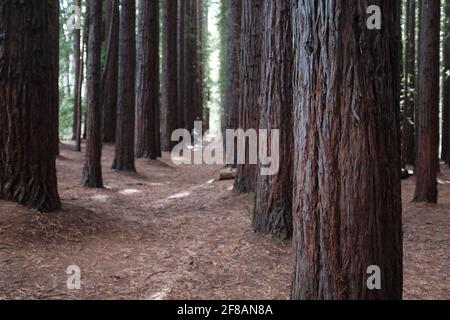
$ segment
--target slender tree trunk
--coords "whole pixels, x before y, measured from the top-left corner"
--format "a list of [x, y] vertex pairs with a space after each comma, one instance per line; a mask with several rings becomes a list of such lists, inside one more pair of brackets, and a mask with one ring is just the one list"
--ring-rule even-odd
[[83, 116], [82, 107], [83, 87], [84, 75], [85, 53], [87, 45], [88, 31], [89, 26], [88, 22], [88, 17], [86, 17], [86, 22], [85, 29], [83, 32], [83, 42], [81, 50], [80, 71], [78, 85], [77, 91], [78, 89], [79, 108], [76, 132], [76, 139], [75, 150], [81, 153], [82, 135], [82, 130]]
[[135, 0], [121, 0], [120, 25], [119, 48], [118, 94], [116, 144], [115, 157], [112, 169], [120, 171], [135, 171], [134, 154], [135, 130], [135, 80], [136, 58], [135, 27], [135, 17], [136, 11]]
[[415, 132], [414, 125], [415, 119], [414, 115], [415, 111], [415, 95], [416, 49], [415, 51], [416, 45], [416, 0], [408, 0], [407, 4], [406, 25], [407, 43], [406, 47], [405, 68], [405, 99], [402, 123], [402, 162], [403, 166], [409, 165], [413, 165], [415, 161], [415, 137], [414, 139]]
[[[398, 42], [400, 41], [399, 28], [400, 19], [397, 2], [389, 0], [380, 0], [376, 2], [383, 10], [383, 29], [370, 31], [366, 25], [366, 10], [373, 2], [367, 0], [349, 1], [308, 0], [296, 3], [293, 13], [294, 43], [298, 44], [294, 60], [294, 124], [295, 154], [293, 212], [295, 262], [292, 299], [400, 299], [402, 295], [402, 213], [400, 171], [400, 119], [399, 108], [400, 84], [399, 69], [400, 55]], [[367, 269], [373, 265], [379, 266], [382, 286], [380, 290], [369, 290]]]
[[186, 0], [184, 5], [185, 17], [185, 40], [183, 44], [184, 60], [183, 74], [184, 108], [185, 115], [184, 116], [184, 122], [186, 129], [190, 131], [194, 128], [195, 114], [195, 101], [193, 93], [194, 88], [193, 79], [194, 70], [193, 63], [194, 56], [193, 55], [193, 43], [192, 39], [193, 29], [193, 0]]
[[437, 174], [439, 136], [438, 132], [439, 128], [439, 41], [440, 19], [440, 0], [422, 0], [420, 32], [419, 87], [418, 114], [418, 143], [416, 159], [416, 172], [417, 180], [414, 201], [436, 203], [438, 199]]
[[[260, 0], [242, 0], [242, 14], [240, 62], [240, 85], [241, 91], [239, 113], [239, 127], [245, 131], [250, 129], [257, 130], [259, 125], [260, 101], [261, 50], [262, 46], [262, 9], [264, 1]], [[237, 167], [237, 172], [235, 184], [235, 188], [238, 192], [245, 193], [254, 192], [256, 187], [258, 165], [253, 164], [249, 164], [249, 149], [248, 144], [245, 146], [246, 160], [246, 164], [239, 164]]]
[[110, 3], [109, 8], [111, 11], [107, 20], [106, 26], [107, 30], [107, 36], [106, 57], [105, 68], [102, 76], [103, 94], [102, 103], [103, 101], [103, 117], [102, 121], [103, 125], [103, 141], [106, 143], [114, 143], [116, 134], [117, 102], [118, 78], [118, 61], [119, 39], [119, 0], [108, 0]]
[[[226, 80], [223, 103], [224, 114], [223, 121], [223, 136], [226, 137], [226, 129], [233, 130], [238, 129], [239, 123], [239, 110], [240, 88], [240, 69], [239, 65], [240, 47], [242, 4], [242, 0], [230, 0], [226, 16], [226, 51], [225, 76]], [[233, 164], [232, 167], [236, 167], [237, 161], [237, 150], [235, 147], [234, 154], [234, 159], [228, 159], [227, 162]]]
[[165, 111], [164, 121], [165, 119], [164, 145], [163, 147], [165, 151], [170, 151], [175, 144], [171, 139], [172, 132], [177, 129], [177, 62], [177, 1], [173, 0], [163, 0], [163, 103], [163, 107]]
[[[293, 52], [292, 41], [291, 10], [292, 4], [284, 0], [264, 1], [264, 31], [262, 51], [261, 102], [260, 129], [280, 129], [279, 150], [271, 149], [273, 135], [268, 133], [267, 147], [272, 156], [277, 152], [279, 156], [279, 170], [272, 175], [263, 175], [259, 174], [256, 192], [256, 203], [253, 221], [254, 230], [285, 240], [292, 236], [292, 197], [293, 149], [292, 112], [293, 104], [292, 99], [293, 95], [292, 86], [292, 56]], [[264, 169], [265, 165], [260, 165], [260, 170]], [[275, 163], [270, 164], [275, 167]]]
[[137, 119], [136, 156], [145, 158], [156, 159], [161, 156], [160, 146], [159, 139], [160, 141], [159, 110], [160, 106], [159, 99], [159, 9], [159, 2], [156, 0], [148, 0], [146, 1], [140, 1], [139, 12], [139, 40], [137, 68]]
[[[72, 132], [72, 140], [76, 141], [77, 135], [78, 122], [81, 104], [81, 98], [79, 95], [80, 89], [79, 91], [81, 76], [80, 78], [81, 68], [81, 29], [75, 29], [73, 32], [74, 41], [73, 48], [74, 64], [75, 86], [73, 113]], [[81, 0], [75, 0], [74, 4], [79, 7], [81, 7]]]
[[184, 90], [184, 85], [183, 81], [184, 77], [184, 63], [185, 57], [184, 48], [184, 44], [186, 40], [185, 31], [185, 8], [186, 0], [178, 0], [177, 27], [177, 88], [177, 128], [186, 128], [184, 114], [186, 105], [184, 99], [185, 95]]
[[444, 37], [444, 49], [443, 53], [444, 57], [443, 62], [444, 73], [442, 91], [443, 89], [443, 109], [446, 114], [447, 124], [446, 123], [447, 132], [443, 132], [443, 140], [447, 140], [446, 147], [446, 154], [442, 155], [447, 157], [444, 158], [445, 162], [450, 165], [450, 0], [446, 0], [445, 5], [445, 12]]
[[99, 188], [103, 187], [101, 160], [102, 152], [102, 129], [101, 72], [101, 55], [102, 33], [102, 0], [90, 0], [89, 3], [90, 8], [89, 13], [90, 17], [89, 32], [88, 55], [87, 68], [88, 73], [87, 80], [88, 107], [87, 128], [86, 153], [86, 157], [83, 174], [83, 183], [84, 187]]
[[203, 130], [207, 129], [206, 128], [204, 113], [204, 102], [203, 95], [204, 91], [203, 74], [203, 8], [203, 0], [196, 0], [196, 10], [195, 14], [196, 26], [196, 45], [195, 49], [196, 57], [196, 77], [195, 82], [196, 86], [195, 90], [196, 94], [196, 118], [200, 121], [202, 121]]
[[4, 0], [0, 4], [0, 83], [0, 199], [17, 202], [41, 211], [52, 211], [60, 208], [60, 201], [57, 189], [57, 181], [54, 149], [56, 140], [55, 123], [57, 108], [58, 68], [55, 63], [59, 58], [58, 46], [59, 36], [59, 5], [58, 1], [26, 1]]

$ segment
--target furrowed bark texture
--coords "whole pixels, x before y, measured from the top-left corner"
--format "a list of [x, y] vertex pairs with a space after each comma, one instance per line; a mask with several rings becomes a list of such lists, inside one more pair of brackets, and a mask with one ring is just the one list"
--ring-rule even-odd
[[402, 166], [413, 165], [415, 161], [415, 142], [414, 138], [415, 132], [414, 126], [415, 116], [415, 93], [416, 53], [416, 0], [408, 0], [406, 18], [407, 18], [406, 29], [407, 38], [405, 64], [405, 98], [402, 125]]
[[102, 0], [90, 0], [89, 3], [90, 8], [89, 12], [90, 16], [87, 68], [87, 84], [88, 106], [86, 152], [86, 158], [83, 173], [83, 184], [85, 187], [98, 188], [103, 188], [103, 183], [101, 162], [102, 150], [102, 121], [101, 80], [101, 54], [102, 32]]
[[[240, 64], [240, 85], [241, 93], [239, 107], [239, 127], [245, 131], [251, 129], [258, 130], [259, 124], [260, 100], [261, 48], [262, 50], [262, 9], [264, 1], [260, 0], [242, 0], [241, 37]], [[235, 189], [241, 193], [249, 193], [255, 191], [257, 178], [257, 164], [249, 164], [248, 158], [249, 148], [245, 145], [246, 159], [246, 164], [238, 164], [235, 185]]]
[[164, 151], [170, 151], [175, 144], [171, 139], [172, 132], [177, 129], [177, 70], [177, 1], [173, 0], [164, 0], [163, 3], [163, 97], [162, 102], [164, 111], [164, 115], [163, 119], [165, 123], [163, 127], [165, 131], [163, 137], [164, 141], [163, 146]]
[[136, 54], [135, 31], [135, 0], [121, 0], [120, 26], [119, 47], [119, 61], [117, 121], [116, 144], [115, 157], [112, 169], [120, 171], [135, 171], [134, 156], [135, 118], [135, 72]]
[[[293, 13], [294, 42], [297, 46], [294, 61], [294, 132], [295, 146], [293, 210], [295, 266], [292, 293], [292, 299], [400, 299], [402, 295], [402, 236], [400, 162], [399, 66], [400, 57], [398, 32], [400, 20], [397, 2], [389, 0], [370, 1], [366, 0], [354, 1], [305, 0], [295, 2]], [[366, 25], [366, 10], [371, 3], [383, 7], [383, 25], [381, 30], [369, 30]], [[367, 268], [375, 264], [381, 268], [381, 290], [369, 290], [366, 284], [368, 279]]]
[[436, 203], [438, 199], [437, 179], [439, 135], [439, 43], [440, 17], [440, 0], [423, 0], [421, 10], [420, 39], [419, 76], [418, 109], [418, 115], [417, 128], [418, 132], [416, 162], [416, 188], [414, 201], [423, 202]]
[[58, 67], [54, 64], [58, 59], [58, 30], [59, 8], [57, 0], [37, 1], [4, 0], [0, 2], [0, 199], [17, 202], [41, 211], [51, 211], [60, 208], [60, 200], [58, 194], [55, 161], [55, 142], [57, 138], [55, 122], [58, 106]]
[[445, 5], [445, 13], [444, 36], [444, 56], [443, 65], [444, 69], [443, 84], [443, 108], [446, 113], [447, 118], [447, 133], [443, 132], [443, 137], [447, 142], [447, 150], [445, 159], [446, 163], [450, 165], [450, 0], [446, 0]]
[[119, 0], [108, 0], [110, 3], [108, 7], [111, 12], [108, 17], [106, 24], [107, 32], [106, 60], [102, 78], [103, 91], [102, 92], [102, 110], [103, 118], [102, 120], [103, 142], [108, 143], [114, 143], [116, 136], [117, 103], [118, 81], [118, 58], [119, 36]]
[[137, 57], [137, 81], [136, 122], [137, 126], [136, 147], [135, 153], [138, 158], [145, 158], [156, 159], [161, 156], [160, 139], [159, 113], [160, 107], [159, 82], [159, 2], [156, 0], [149, 0], [145, 1], [140, 1], [139, 14], [139, 43]]
[[[272, 136], [269, 132], [267, 146], [271, 154], [278, 152], [279, 156], [279, 171], [273, 175], [259, 175], [256, 192], [256, 203], [253, 221], [253, 226], [255, 230], [284, 240], [290, 238], [292, 234], [292, 195], [293, 151], [292, 110], [293, 106], [292, 99], [292, 58], [293, 50], [292, 46], [291, 3], [284, 0], [264, 1], [264, 31], [262, 51], [261, 96], [261, 105], [260, 124], [259, 128], [269, 130], [276, 129], [280, 130], [279, 150], [270, 149]], [[261, 170], [264, 165], [259, 165]]]
[[[239, 65], [241, 24], [242, 4], [242, 0], [231, 0], [229, 3], [226, 25], [227, 31], [227, 49], [228, 51], [226, 57], [228, 60], [226, 64], [227, 65], [226, 76], [227, 81], [224, 96], [224, 119], [225, 125], [223, 129], [223, 137], [226, 137], [226, 129], [237, 130], [239, 123], [239, 108], [240, 86], [240, 70]], [[234, 167], [236, 167], [237, 161], [237, 151], [235, 147], [234, 159], [229, 159], [228, 162], [232, 162]]]

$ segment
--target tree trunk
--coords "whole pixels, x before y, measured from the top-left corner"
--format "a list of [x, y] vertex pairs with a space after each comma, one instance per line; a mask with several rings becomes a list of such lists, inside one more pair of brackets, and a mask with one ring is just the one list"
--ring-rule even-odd
[[185, 97], [183, 80], [184, 78], [184, 60], [185, 62], [184, 44], [186, 40], [185, 29], [185, 8], [186, 0], [178, 0], [177, 27], [177, 92], [177, 128], [186, 128], [184, 116], [185, 104], [184, 97]]
[[184, 5], [185, 17], [185, 39], [183, 44], [184, 60], [183, 77], [184, 107], [184, 122], [186, 130], [192, 131], [194, 126], [195, 116], [195, 109], [194, 105], [195, 101], [193, 93], [194, 88], [193, 79], [194, 70], [193, 61], [193, 43], [192, 39], [193, 29], [193, 0], [186, 0]]
[[407, 4], [406, 25], [407, 43], [406, 47], [405, 68], [405, 98], [402, 125], [402, 164], [405, 168], [406, 165], [413, 165], [415, 161], [415, 137], [414, 139], [415, 131], [414, 125], [415, 119], [414, 115], [415, 111], [415, 87], [416, 49], [416, 0], [408, 0]]
[[414, 201], [421, 202], [437, 203], [438, 198], [437, 177], [437, 171], [439, 136], [438, 132], [439, 128], [439, 41], [440, 19], [440, 0], [422, 0], [420, 32], [419, 86], [418, 107], [418, 142], [416, 160], [416, 174], [417, 180]]
[[135, 80], [136, 58], [135, 27], [135, 17], [136, 11], [135, 0], [121, 0], [120, 25], [119, 48], [118, 94], [117, 119], [116, 144], [115, 157], [112, 169], [120, 171], [135, 171], [134, 155], [135, 131]]
[[[226, 137], [226, 129], [233, 130], [238, 129], [239, 123], [239, 110], [240, 88], [240, 70], [239, 66], [241, 26], [242, 4], [242, 0], [231, 0], [226, 14], [226, 38], [225, 71], [225, 82], [223, 102], [223, 126], [222, 131], [223, 137]], [[237, 161], [237, 151], [235, 147], [234, 155], [234, 159], [228, 159], [228, 163], [233, 163], [232, 167], [236, 167]]]
[[0, 105], [2, 110], [0, 114], [0, 199], [17, 202], [41, 211], [51, 211], [60, 208], [60, 201], [58, 193], [54, 150], [56, 138], [55, 126], [57, 106], [58, 68], [55, 62], [59, 60], [58, 46], [59, 12], [58, 1], [28, 1], [6, 0], [0, 3], [0, 54]]
[[52, 38], [51, 40], [53, 44], [52, 51], [53, 62], [52, 67], [54, 71], [53, 74], [55, 78], [52, 82], [53, 96], [54, 101], [52, 105], [56, 108], [53, 113], [54, 119], [53, 124], [54, 136], [54, 149], [55, 155], [60, 155], [60, 150], [59, 146], [60, 142], [59, 135], [59, 72], [60, 74], [59, 65], [60, 61], [59, 52], [60, 22], [59, 24], [60, 8], [60, 3], [56, 1], [56, 5], [53, 8], [54, 12], [51, 14], [58, 15], [58, 20], [52, 20], [51, 30], [50, 35]]
[[[293, 209], [295, 264], [292, 292], [292, 299], [400, 299], [402, 295], [402, 215], [400, 168], [400, 119], [399, 108], [400, 84], [399, 71], [400, 53], [398, 44], [400, 40], [399, 29], [400, 19], [397, 2], [389, 0], [380, 0], [376, 2], [383, 10], [382, 30], [369, 30], [366, 25], [366, 12], [371, 0], [329, 2], [325, 0], [308, 0], [294, 5], [293, 17], [294, 43], [298, 44], [294, 60], [294, 127], [295, 153]], [[380, 267], [382, 286], [380, 290], [370, 290], [366, 284], [369, 277], [366, 270], [373, 265]]]
[[164, 145], [163, 147], [165, 151], [170, 151], [175, 144], [171, 139], [172, 132], [177, 129], [177, 1], [171, 0], [163, 0], [163, 102], [162, 100], [165, 115], [164, 120], [165, 120]]
[[89, 5], [86, 9], [85, 19], [85, 23], [83, 31], [83, 37], [81, 51], [80, 71], [79, 78], [78, 87], [79, 107], [78, 119], [77, 121], [75, 151], [81, 152], [82, 137], [83, 115], [82, 101], [83, 93], [84, 72], [85, 60], [85, 56], [87, 57], [86, 49], [89, 36]]
[[[267, 148], [273, 154], [278, 151], [280, 167], [278, 172], [273, 175], [259, 175], [257, 184], [255, 212], [253, 219], [253, 224], [255, 231], [270, 234], [283, 240], [290, 238], [292, 234], [292, 183], [293, 163], [292, 98], [292, 55], [293, 51], [292, 42], [291, 10], [292, 4], [284, 0], [264, 1], [264, 31], [262, 51], [261, 100], [260, 129], [280, 129], [280, 150], [270, 150], [272, 134], [268, 134]], [[260, 170], [265, 166], [260, 165]]]
[[443, 65], [444, 71], [442, 91], [443, 89], [443, 109], [446, 114], [447, 124], [446, 123], [447, 132], [443, 134], [443, 140], [447, 141], [446, 145], [447, 151], [444, 159], [446, 163], [450, 165], [450, 0], [446, 0], [445, 5], [445, 13], [444, 36]]
[[145, 1], [140, 1], [139, 12], [139, 40], [137, 68], [137, 119], [136, 156], [145, 158], [156, 159], [161, 156], [160, 144], [159, 107], [160, 109], [159, 94], [159, 2], [156, 0], [149, 0]]
[[[80, 90], [79, 91], [81, 76], [80, 78], [81, 68], [81, 30], [76, 28], [73, 32], [74, 42], [73, 46], [74, 66], [75, 85], [74, 87], [75, 91], [74, 96], [73, 117], [72, 128], [72, 140], [77, 141], [77, 132], [79, 116], [81, 105], [81, 97], [79, 96]], [[75, 0], [74, 4], [81, 8], [81, 0]]]
[[87, 64], [87, 86], [88, 102], [87, 133], [85, 162], [83, 174], [83, 186], [93, 188], [103, 188], [101, 160], [102, 152], [102, 129], [101, 73], [101, 55], [102, 33], [102, 0], [90, 0], [88, 4], [90, 6], [89, 13], [89, 18], [90, 22], [89, 27], [88, 57]]
[[102, 93], [103, 117], [102, 121], [103, 127], [103, 142], [108, 143], [114, 143], [116, 135], [117, 101], [118, 77], [119, 23], [119, 0], [108, 0], [110, 3], [109, 8], [111, 11], [106, 21], [107, 35], [106, 58], [105, 67], [102, 77], [102, 81], [103, 89]]
[[[245, 131], [250, 129], [257, 130], [259, 125], [260, 101], [261, 50], [262, 50], [262, 9], [264, 1], [260, 0], [242, 0], [242, 7], [240, 65], [240, 84], [241, 92], [239, 107], [239, 127]], [[241, 193], [255, 192], [257, 177], [257, 172], [258, 166], [254, 164], [249, 164], [249, 149], [248, 144], [245, 146], [246, 160], [246, 164], [239, 164], [237, 167], [237, 174], [235, 184], [235, 189]]]

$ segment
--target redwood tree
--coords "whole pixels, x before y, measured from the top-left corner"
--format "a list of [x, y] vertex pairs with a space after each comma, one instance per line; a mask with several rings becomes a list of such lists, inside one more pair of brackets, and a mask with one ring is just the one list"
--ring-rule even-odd
[[135, 171], [134, 155], [135, 125], [135, 73], [136, 65], [135, 20], [136, 9], [135, 0], [121, 0], [120, 23], [119, 50], [118, 93], [117, 118], [116, 144], [115, 157], [112, 169], [120, 171]]
[[418, 133], [416, 159], [416, 188], [414, 201], [423, 202], [436, 203], [438, 199], [437, 176], [437, 172], [439, 136], [438, 134], [439, 126], [439, 47], [440, 13], [440, 0], [422, 0], [421, 5], [420, 38], [419, 73], [419, 86], [417, 109], [418, 107], [418, 121], [417, 119]]
[[137, 127], [136, 146], [136, 156], [141, 157], [155, 159], [161, 156], [160, 141], [159, 111], [160, 107], [159, 98], [159, 16], [159, 1], [155, 0], [150, 0], [146, 1], [140, 1], [139, 8], [139, 25], [138, 34], [139, 36], [137, 58], [137, 91], [136, 112], [137, 116], [136, 123]]
[[185, 10], [186, 0], [177, 0], [178, 4], [177, 11], [178, 9], [177, 18], [177, 128], [186, 128], [184, 116], [185, 110], [185, 104], [184, 97], [185, 99], [184, 86], [184, 73], [185, 63], [184, 65], [185, 58], [184, 47], [185, 41], [187, 41], [185, 33]]
[[171, 136], [174, 130], [177, 129], [177, 45], [177, 1], [173, 0], [163, 0], [163, 98], [162, 100], [164, 112], [163, 120], [165, 121], [164, 127], [164, 143], [163, 147], [165, 151], [170, 151], [172, 147], [175, 143], [171, 141]]
[[407, 0], [406, 27], [406, 33], [407, 37], [405, 63], [405, 98], [402, 123], [402, 163], [404, 166], [414, 164], [415, 156], [415, 142], [414, 138], [415, 130], [414, 126], [415, 116], [415, 89], [416, 55], [416, 0]]
[[[80, 77], [81, 69], [81, 29], [75, 28], [73, 32], [73, 41], [74, 39], [73, 47], [74, 69], [75, 83], [75, 87], [73, 111], [72, 132], [72, 140], [76, 141], [77, 137], [78, 127], [79, 115], [81, 111], [81, 104], [80, 89], [79, 91], [80, 86], [81, 76]], [[76, 6], [81, 7], [81, 0], [75, 0], [74, 3]]]
[[90, 0], [88, 4], [89, 6], [89, 36], [87, 62], [87, 93], [88, 97], [87, 126], [86, 156], [83, 174], [83, 185], [86, 187], [99, 188], [103, 187], [101, 160], [102, 152], [102, 129], [101, 80], [101, 54], [102, 32], [102, 0]]
[[58, 96], [58, 68], [55, 63], [59, 58], [58, 48], [59, 1], [25, 1], [5, 0], [0, 3], [0, 196], [2, 200], [14, 201], [41, 211], [51, 211], [60, 208], [60, 200], [58, 195], [54, 148], [57, 137], [55, 127]]
[[[256, 193], [256, 203], [253, 221], [254, 230], [264, 233], [271, 234], [277, 238], [286, 239], [292, 236], [292, 170], [293, 166], [292, 95], [292, 43], [291, 8], [292, 4], [284, 0], [264, 1], [264, 30], [262, 52], [261, 99], [260, 129], [280, 129], [279, 150], [270, 150], [272, 135], [268, 135], [267, 147], [273, 156], [278, 151], [279, 159], [279, 171], [273, 175], [259, 175]], [[260, 165], [260, 170], [264, 166]]]
[[[225, 13], [225, 28], [224, 26], [225, 38], [222, 59], [226, 60], [222, 65], [225, 69], [221, 72], [224, 72], [223, 97], [223, 106], [222, 131], [223, 137], [226, 137], [226, 129], [234, 130], [238, 129], [239, 117], [240, 77], [239, 59], [240, 53], [241, 16], [242, 12], [242, 0], [232, 0], [224, 7]], [[231, 166], [236, 167], [237, 151], [235, 148], [234, 155], [234, 159], [227, 159], [234, 164]]]
[[[239, 114], [239, 127], [245, 131], [252, 129], [257, 130], [259, 125], [260, 99], [259, 100], [260, 88], [261, 62], [262, 36], [262, 14], [263, 0], [242, 0], [241, 30], [240, 71], [240, 91]], [[245, 146], [246, 160], [246, 164], [241, 164], [237, 166], [237, 171], [235, 183], [235, 190], [242, 193], [255, 192], [257, 177], [257, 165], [253, 164], [249, 164], [249, 150], [248, 145]]]
[[[294, 127], [295, 151], [293, 211], [295, 268], [292, 289], [292, 299], [400, 299], [402, 295], [402, 215], [400, 169], [400, 118], [398, 104], [400, 93], [399, 11], [397, 2], [389, 0], [380, 0], [375, 3], [383, 9], [382, 30], [369, 30], [366, 25], [366, 9], [374, 2], [369, 0], [349, 1], [307, 0], [295, 4], [293, 14], [294, 42], [297, 46], [294, 61]], [[367, 271], [372, 264], [381, 268], [381, 290], [370, 290], [366, 284], [369, 277]]]
[[119, 29], [119, 0], [107, 0], [108, 2], [107, 10], [106, 29], [107, 38], [105, 66], [102, 76], [102, 109], [103, 117], [102, 121], [103, 141], [107, 143], [111, 143], [115, 142], [116, 132], [117, 104], [118, 76], [118, 63]]
[[444, 160], [450, 165], [450, 0], [446, 0], [445, 5], [445, 10], [444, 37], [444, 48], [443, 53], [444, 57], [443, 62], [444, 73], [443, 78], [443, 84], [442, 88], [443, 92], [443, 109], [446, 114], [446, 126], [447, 130], [446, 133], [443, 133], [443, 140], [447, 141], [446, 146], [446, 154], [444, 154], [445, 158]]

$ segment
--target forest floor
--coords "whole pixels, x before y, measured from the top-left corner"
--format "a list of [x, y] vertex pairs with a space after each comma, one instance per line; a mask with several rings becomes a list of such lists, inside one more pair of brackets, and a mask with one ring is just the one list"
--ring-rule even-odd
[[[253, 197], [236, 195], [232, 190], [232, 181], [214, 181], [219, 166], [173, 166], [167, 153], [161, 161], [137, 160], [137, 174], [116, 173], [110, 170], [113, 154], [113, 146], [107, 145], [104, 149], [103, 160], [105, 189], [99, 190], [86, 189], [80, 186], [83, 159], [82, 154], [74, 152], [67, 146], [63, 147], [57, 163], [60, 193], [63, 205], [60, 211], [50, 214], [41, 214], [15, 204], [0, 202], [0, 299], [287, 299], [289, 295], [293, 261], [291, 244], [278, 241], [252, 232], [250, 213]], [[450, 170], [443, 167], [440, 177], [440, 204], [436, 206], [411, 203], [414, 187], [414, 178], [403, 182], [404, 218], [404, 268], [405, 280], [404, 295], [406, 299], [450, 299]], [[68, 290], [66, 268], [75, 264], [81, 268], [81, 290]]]

